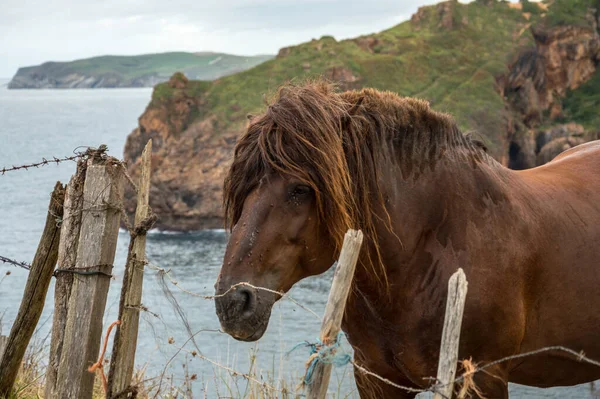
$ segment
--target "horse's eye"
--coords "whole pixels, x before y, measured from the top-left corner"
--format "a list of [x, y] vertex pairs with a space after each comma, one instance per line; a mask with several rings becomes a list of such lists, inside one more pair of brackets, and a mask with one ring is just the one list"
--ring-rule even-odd
[[312, 190], [310, 186], [306, 185], [296, 185], [294, 187], [290, 193], [292, 197], [300, 197], [305, 196], [310, 194]]

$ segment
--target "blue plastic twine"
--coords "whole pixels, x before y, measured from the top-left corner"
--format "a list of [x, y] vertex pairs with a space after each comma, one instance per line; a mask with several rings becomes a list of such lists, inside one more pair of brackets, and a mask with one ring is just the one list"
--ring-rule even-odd
[[304, 378], [304, 384], [310, 384], [312, 381], [312, 376], [315, 368], [318, 363], [331, 364], [337, 367], [344, 366], [351, 362], [351, 355], [342, 351], [337, 351], [340, 346], [341, 338], [345, 335], [341, 330], [333, 343], [330, 345], [324, 345], [320, 339], [317, 339], [315, 343], [310, 343], [307, 341], [299, 343], [292, 348], [287, 354], [288, 355], [300, 347], [309, 347], [311, 351], [310, 356], [316, 354], [308, 366]]

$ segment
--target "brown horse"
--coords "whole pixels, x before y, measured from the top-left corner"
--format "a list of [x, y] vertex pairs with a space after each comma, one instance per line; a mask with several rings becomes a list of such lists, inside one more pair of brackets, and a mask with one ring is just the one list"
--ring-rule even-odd
[[[427, 378], [436, 374], [449, 277], [462, 266], [469, 283], [458, 355], [483, 364], [503, 357], [559, 344], [600, 359], [600, 142], [590, 142], [567, 151], [545, 166], [518, 172], [507, 169], [488, 156], [483, 147], [462, 134], [451, 117], [431, 110], [426, 102], [368, 89], [339, 93], [323, 82], [283, 87], [264, 114], [251, 118], [247, 131], [239, 140], [226, 182], [224, 203], [228, 225], [233, 228], [215, 291], [222, 294], [239, 281], [283, 292], [305, 277], [325, 272], [336, 258], [345, 232], [350, 228], [362, 229], [365, 239], [342, 326], [355, 350], [355, 362], [395, 383], [422, 389], [431, 384]], [[600, 368], [587, 365], [563, 353], [549, 352], [535, 356], [498, 364], [476, 375], [475, 381], [486, 398], [507, 398], [507, 381], [539, 387], [573, 385], [600, 378]], [[277, 295], [240, 286], [215, 301], [222, 328], [236, 339], [250, 341], [259, 340], [266, 328]], [[410, 398], [415, 396], [357, 372], [356, 379], [362, 397]]]

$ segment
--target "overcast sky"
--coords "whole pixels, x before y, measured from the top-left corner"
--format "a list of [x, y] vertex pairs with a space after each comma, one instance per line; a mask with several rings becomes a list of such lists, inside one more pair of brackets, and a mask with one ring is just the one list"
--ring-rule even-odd
[[279, 48], [304, 42], [328, 34], [340, 39], [381, 31], [407, 19], [422, 5], [436, 3], [440, 0], [2, 0], [0, 11], [0, 77], [12, 77], [20, 66], [36, 65], [48, 61], [64, 61], [106, 54], [127, 55], [171, 51], [214, 51], [248, 55], [259, 54], [275, 54]]

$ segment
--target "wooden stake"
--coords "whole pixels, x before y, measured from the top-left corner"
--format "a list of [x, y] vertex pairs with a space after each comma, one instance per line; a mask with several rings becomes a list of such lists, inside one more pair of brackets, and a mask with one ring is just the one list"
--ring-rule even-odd
[[8, 336], [6, 336], [0, 335], [0, 359], [1, 359], [5, 349], [6, 345], [8, 341]]
[[[331, 288], [323, 319], [320, 336], [321, 342], [325, 345], [331, 345], [337, 340], [341, 327], [342, 320], [348, 295], [350, 290], [355, 269], [363, 239], [363, 235], [361, 231], [349, 230], [346, 234], [338, 262], [333, 279]], [[326, 397], [332, 366], [331, 364], [325, 364], [318, 362], [314, 369], [311, 383], [307, 387], [307, 397], [310, 399], [321, 399]]]
[[11, 330], [10, 334], [0, 361], [0, 397], [9, 396], [14, 384], [26, 350], [43, 310], [46, 296], [58, 255], [58, 249], [60, 237], [60, 223], [63, 213], [63, 206], [65, 191], [61, 183], [57, 182], [52, 193], [44, 230], [30, 270], [19, 311]]
[[445, 317], [440, 350], [440, 354], [438, 366], [437, 381], [441, 386], [434, 395], [433, 399], [443, 399], [452, 397], [455, 376], [457, 367], [461, 325], [468, 286], [467, 279], [461, 267], [450, 278], [448, 284], [448, 294]]
[[[61, 237], [58, 252], [58, 269], [71, 269], [75, 266], [77, 254], [77, 247], [80, 233], [83, 202], [83, 190], [86, 165], [85, 161], [78, 161], [76, 174], [72, 176], [67, 186], [65, 197], [63, 220], [61, 227]], [[45, 395], [46, 399], [59, 399], [56, 394], [57, 374], [63, 346], [64, 334], [66, 324], [69, 299], [73, 282], [73, 274], [60, 272], [56, 276], [53, 321], [49, 360], [46, 375], [46, 384]]]
[[88, 399], [92, 397], [94, 374], [87, 371], [88, 367], [95, 363], [99, 350], [102, 328], [102, 323], [116, 248], [121, 211], [123, 171], [119, 162], [114, 158], [102, 156], [100, 151], [88, 161], [84, 187], [83, 208], [80, 234], [75, 269], [79, 269], [81, 273], [96, 273], [94, 274], [75, 274], [69, 302], [63, 347], [59, 364], [56, 393], [58, 398], [69, 398]]
[[[114, 341], [108, 385], [109, 398], [129, 388], [133, 374], [137, 342], [139, 321], [139, 315], [141, 303], [145, 260], [146, 231], [140, 231], [138, 235], [134, 236], [130, 244], [127, 263], [123, 282], [119, 312], [119, 319], [121, 323], [117, 330]], [[135, 227], [139, 226], [150, 214], [149, 201], [152, 147], [152, 140], [149, 140], [142, 153], [140, 169], [140, 178], [137, 195], [137, 205], [135, 217]]]

